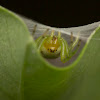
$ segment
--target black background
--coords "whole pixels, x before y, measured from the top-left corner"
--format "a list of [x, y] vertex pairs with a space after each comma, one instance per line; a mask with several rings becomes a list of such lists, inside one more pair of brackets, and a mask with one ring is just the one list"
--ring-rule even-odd
[[100, 21], [100, 0], [78, 0], [80, 1], [74, 0], [64, 0], [66, 1], [58, 0], [40, 0], [12, 0], [14, 1], [8, 0], [0, 0], [0, 5], [1, 5], [13, 11], [30, 18], [39, 22], [43, 24], [44, 24], [57, 27], [70, 27], [83, 25], [95, 22]]

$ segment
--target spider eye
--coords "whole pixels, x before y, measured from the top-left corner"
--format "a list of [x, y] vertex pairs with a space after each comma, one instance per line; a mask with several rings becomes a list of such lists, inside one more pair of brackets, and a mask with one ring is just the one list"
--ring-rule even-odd
[[48, 48], [47, 50], [54, 53], [54, 52], [58, 50], [56, 49], [50, 49]]

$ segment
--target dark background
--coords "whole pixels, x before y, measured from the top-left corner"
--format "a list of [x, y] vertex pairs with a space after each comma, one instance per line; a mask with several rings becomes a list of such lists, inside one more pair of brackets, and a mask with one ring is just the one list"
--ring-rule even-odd
[[95, 22], [100, 21], [100, 0], [78, 0], [80, 1], [74, 0], [64, 0], [66, 1], [58, 0], [40, 0], [12, 0], [14, 1], [8, 0], [0, 0], [0, 5], [1, 5], [15, 12], [30, 18], [39, 22], [43, 24], [44, 24], [57, 27], [70, 27], [84, 25]]

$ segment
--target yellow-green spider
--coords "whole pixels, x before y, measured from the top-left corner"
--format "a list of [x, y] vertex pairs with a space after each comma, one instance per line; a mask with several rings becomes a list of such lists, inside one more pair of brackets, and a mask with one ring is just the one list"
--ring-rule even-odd
[[[52, 30], [51, 35], [47, 35], [47, 34], [49, 30], [48, 28], [41, 36], [36, 39], [36, 44], [38, 49], [41, 53], [43, 57], [52, 59], [56, 58], [61, 57], [61, 61], [64, 63], [71, 59], [72, 56], [74, 56], [79, 48], [81, 40], [79, 38], [79, 34], [77, 37], [75, 40], [74, 42], [73, 40], [73, 35], [71, 32], [71, 42], [69, 46], [67, 42], [67, 41], [61, 37], [61, 33], [59, 32], [58, 31], [58, 36], [54, 35], [54, 30]], [[36, 28], [36, 24], [34, 27], [33, 33], [35, 33]], [[77, 46], [75, 49], [76, 44]]]

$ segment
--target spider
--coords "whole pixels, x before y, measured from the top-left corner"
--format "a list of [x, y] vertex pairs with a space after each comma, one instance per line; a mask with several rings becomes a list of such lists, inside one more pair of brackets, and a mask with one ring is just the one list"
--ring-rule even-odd
[[[76, 38], [74, 42], [73, 40], [73, 33], [71, 33], [71, 40], [70, 38], [71, 42], [69, 46], [67, 42], [62, 36], [61, 38], [61, 34], [62, 33], [58, 32], [58, 36], [54, 35], [54, 30], [52, 30], [51, 35], [47, 35], [47, 34], [49, 30], [48, 28], [44, 33], [45, 34], [43, 34], [35, 40], [36, 42], [37, 47], [39, 51], [42, 55], [43, 57], [53, 59], [60, 57], [61, 57], [61, 61], [64, 63], [71, 59], [71, 57], [73, 57], [75, 55], [79, 48], [81, 41], [79, 38], [79, 34]], [[37, 25], [35, 25], [33, 30], [33, 34], [35, 33]], [[77, 48], [76, 46], [77, 44]]]

